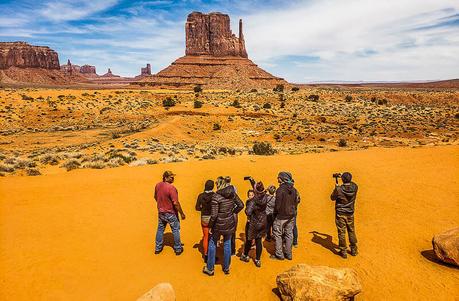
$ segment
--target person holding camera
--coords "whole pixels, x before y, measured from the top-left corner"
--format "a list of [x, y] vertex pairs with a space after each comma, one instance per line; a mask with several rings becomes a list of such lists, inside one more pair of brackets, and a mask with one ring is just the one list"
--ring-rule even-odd
[[268, 198], [263, 183], [261, 182], [256, 183], [251, 177], [250, 180], [251, 184], [254, 189], [254, 197], [248, 201], [245, 212], [248, 220], [248, 227], [246, 230], [246, 240], [244, 246], [244, 251], [240, 258], [241, 261], [248, 262], [250, 259], [248, 254], [252, 246], [252, 241], [255, 240], [256, 252], [256, 257], [254, 261], [256, 266], [261, 268], [261, 262], [260, 260], [263, 246], [262, 245], [262, 240], [266, 232], [267, 220], [266, 209]]
[[[349, 172], [345, 172], [342, 174], [334, 174], [333, 177], [335, 178], [336, 184], [331, 196], [331, 200], [335, 202], [335, 222], [337, 227], [340, 252], [340, 256], [347, 259], [346, 228], [348, 232], [351, 252], [349, 253], [353, 256], [357, 256], [357, 240], [355, 232], [354, 219], [354, 209], [358, 187], [352, 180], [352, 176]], [[338, 185], [338, 178], [341, 178], [343, 185]]]
[[[294, 186], [294, 181], [290, 172], [279, 172], [278, 177], [279, 187], [276, 191], [276, 196], [273, 214], [274, 218], [273, 231], [275, 242], [275, 253], [269, 258], [280, 260], [289, 259], [287, 260], [292, 260], [292, 255], [293, 233], [294, 223], [298, 202], [299, 201], [298, 192]], [[285, 241], [285, 249], [283, 247]]]
[[208, 249], [207, 265], [203, 269], [203, 273], [213, 277], [214, 273], [215, 259], [217, 244], [221, 236], [223, 236], [223, 249], [224, 253], [223, 264], [223, 270], [225, 274], [229, 274], [230, 270], [231, 254], [231, 239], [235, 231], [235, 215], [243, 209], [244, 205], [235, 192], [234, 187], [230, 186], [224, 177], [217, 177], [217, 192], [213, 195], [211, 205], [211, 215], [208, 226], [209, 228], [210, 239]]
[[209, 235], [209, 229], [208, 225], [210, 220], [211, 214], [211, 203], [214, 193], [213, 191], [214, 187], [214, 181], [208, 179], [205, 183], [204, 192], [200, 193], [197, 200], [195, 207], [196, 210], [201, 212], [201, 224], [203, 235], [202, 241], [203, 243], [203, 256], [204, 262], [207, 262], [208, 247]]

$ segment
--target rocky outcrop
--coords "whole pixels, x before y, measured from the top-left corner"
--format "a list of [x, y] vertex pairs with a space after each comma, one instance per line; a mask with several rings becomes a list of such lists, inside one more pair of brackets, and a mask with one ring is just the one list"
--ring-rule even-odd
[[304, 264], [300, 264], [295, 266], [283, 273], [277, 276], [276, 282], [281, 295], [281, 299], [285, 301], [315, 300], [328, 301], [349, 300], [362, 291], [362, 287], [355, 271], [348, 268], [341, 268], [337, 269], [324, 266], [311, 266]]
[[441, 260], [446, 263], [455, 265], [459, 267], [459, 227], [452, 229], [434, 236], [432, 242], [434, 251], [437, 257]]
[[230, 25], [230, 19], [228, 15], [217, 12], [206, 14], [199, 12], [194, 12], [188, 15], [185, 27], [186, 35], [186, 55], [198, 55], [227, 56], [237, 56], [247, 58], [247, 53], [245, 47], [245, 43], [242, 28], [242, 20], [239, 21], [239, 37], [237, 37], [231, 32]]
[[67, 64], [60, 66], [61, 71], [62, 71], [70, 75], [75, 74], [81, 73], [80, 72], [80, 66], [76, 65], [73, 65], [70, 60], [71, 59], [68, 59]]
[[147, 76], [151, 75], [151, 65], [149, 64], [147, 64], [145, 68], [141, 68], [141, 74], [139, 75], [143, 76]]
[[143, 86], [154, 86], [178, 88], [182, 87], [186, 88], [201, 85], [206, 88], [239, 89], [255, 89], [272, 88], [279, 84], [288, 85], [284, 79], [276, 77], [260, 68], [247, 58], [241, 20], [239, 24], [239, 37], [235, 37], [230, 30], [230, 20], [228, 15], [219, 13], [204, 14], [199, 12], [189, 14], [185, 25], [186, 35], [186, 55], [174, 61], [171, 65], [152, 76], [141, 77], [136, 83]]
[[137, 300], [138, 301], [175, 301], [176, 299], [175, 293], [173, 288], [171, 284], [169, 283], [160, 283], [153, 288]]
[[80, 73], [84, 76], [97, 76], [96, 69], [96, 67], [94, 66], [88, 65], [84, 65], [80, 67]]
[[114, 75], [111, 70], [109, 67], [107, 72], [108, 73], [106, 73], [100, 77], [108, 78], [117, 77], [121, 77], [118, 75]]
[[45, 46], [34, 46], [24, 42], [0, 42], [0, 69], [7, 69], [11, 67], [28, 68], [38, 68], [52, 70], [59, 70], [60, 68], [58, 56], [57, 52]]

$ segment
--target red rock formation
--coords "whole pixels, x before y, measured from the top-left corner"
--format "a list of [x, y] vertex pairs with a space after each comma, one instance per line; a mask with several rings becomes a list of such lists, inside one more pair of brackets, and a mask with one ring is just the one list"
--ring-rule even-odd
[[24, 42], [0, 42], [0, 69], [6, 69], [10, 67], [29, 68], [56, 69], [60, 69], [58, 54], [53, 50], [45, 46], [34, 46]]
[[109, 67], [107, 72], [108, 73], [106, 73], [100, 77], [121, 77], [118, 75], [114, 75]]
[[70, 75], [74, 74], [78, 74], [80, 71], [80, 66], [72, 64], [70, 61], [70, 59], [68, 59], [68, 61], [66, 65], [64, 65], [60, 66], [60, 70]]
[[230, 25], [230, 19], [228, 15], [216, 12], [215, 13], [205, 14], [198, 12], [194, 12], [190, 14], [189, 13], [185, 27], [186, 35], [186, 55], [200, 55], [225, 56], [237, 56], [247, 58], [247, 53], [245, 47], [245, 43], [242, 31], [242, 20], [239, 21], [239, 37], [237, 37], [231, 32]]
[[92, 77], [97, 76], [96, 69], [96, 67], [94, 66], [88, 65], [84, 65], [80, 67], [80, 73], [84, 76], [90, 76]]
[[149, 64], [147, 64], [145, 68], [141, 68], [141, 74], [139, 75], [143, 76], [146, 76], [151, 75], [151, 65]]

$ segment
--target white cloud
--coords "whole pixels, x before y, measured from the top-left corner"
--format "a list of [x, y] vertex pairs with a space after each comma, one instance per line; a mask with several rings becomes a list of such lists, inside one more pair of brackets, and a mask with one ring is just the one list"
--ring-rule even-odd
[[44, 7], [39, 10], [39, 14], [49, 20], [54, 21], [60, 21], [79, 20], [86, 17], [98, 12], [103, 11], [110, 7], [114, 5], [119, 1], [115, 0], [86, 0], [74, 1], [68, 0], [66, 1], [60, 0], [58, 1], [52, 1], [45, 3]]

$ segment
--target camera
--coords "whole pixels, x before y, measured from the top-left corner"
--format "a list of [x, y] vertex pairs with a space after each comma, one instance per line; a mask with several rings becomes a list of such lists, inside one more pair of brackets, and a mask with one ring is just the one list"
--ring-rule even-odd
[[338, 178], [341, 178], [341, 173], [335, 173], [331, 176], [336, 179]]
[[246, 176], [245, 175], [244, 180], [249, 180], [253, 177], [250, 176]]

